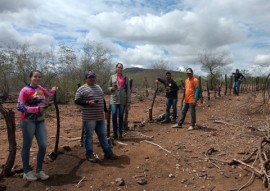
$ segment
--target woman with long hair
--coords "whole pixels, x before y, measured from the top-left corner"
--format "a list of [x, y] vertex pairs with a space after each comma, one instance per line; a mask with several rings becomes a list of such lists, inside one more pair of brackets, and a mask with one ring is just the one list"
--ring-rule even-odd
[[[123, 69], [123, 64], [119, 63], [116, 66], [116, 73], [111, 76], [109, 80], [108, 87], [109, 90], [111, 94], [111, 98], [110, 101], [112, 114], [113, 128], [113, 138], [116, 139], [123, 139], [123, 133], [122, 135], [123, 127], [123, 120], [125, 109], [129, 109], [129, 108], [131, 101], [131, 94], [129, 82], [129, 79], [122, 73]], [[118, 117], [118, 121], [117, 123], [117, 119]]]
[[[42, 170], [43, 161], [46, 153], [47, 141], [47, 133], [44, 120], [45, 120], [44, 111], [46, 107], [45, 98], [54, 94], [57, 88], [53, 87], [50, 91], [44, 88], [40, 85], [42, 76], [41, 71], [35, 70], [30, 73], [30, 84], [22, 88], [19, 94], [17, 108], [21, 112], [20, 117], [20, 126], [22, 130], [23, 142], [22, 151], [21, 153], [23, 165], [23, 179], [30, 181], [34, 181], [38, 179], [46, 180], [50, 177]], [[33, 173], [31, 168], [29, 164], [30, 156], [30, 150], [34, 136], [35, 136], [38, 144], [39, 149], [37, 155], [37, 164], [36, 173]]]

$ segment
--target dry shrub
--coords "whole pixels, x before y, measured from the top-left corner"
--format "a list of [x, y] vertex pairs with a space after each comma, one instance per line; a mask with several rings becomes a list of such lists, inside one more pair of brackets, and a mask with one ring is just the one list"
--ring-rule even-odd
[[241, 107], [242, 110], [246, 111], [247, 115], [266, 114], [264, 115], [270, 114], [270, 103], [269, 101], [265, 102], [260, 93], [252, 93], [247, 96], [245, 102], [244, 100], [244, 104]]

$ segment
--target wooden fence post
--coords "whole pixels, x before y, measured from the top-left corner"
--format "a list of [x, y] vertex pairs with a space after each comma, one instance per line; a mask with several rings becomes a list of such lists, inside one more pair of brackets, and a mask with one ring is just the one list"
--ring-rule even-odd
[[227, 93], [227, 74], [225, 74], [225, 89], [224, 94], [226, 97]]
[[231, 76], [230, 79], [230, 94], [231, 96], [233, 85], [233, 76]]
[[159, 87], [157, 83], [156, 88], [153, 98], [151, 105], [149, 109], [149, 121], [153, 121], [153, 115], [152, 115], [154, 103], [156, 98]]
[[203, 96], [202, 85], [201, 76], [199, 76], [199, 86], [200, 92], [200, 96], [199, 96], [201, 100], [201, 104], [203, 104]]
[[[123, 123], [124, 129], [125, 130], [129, 130], [128, 125], [128, 117], [129, 111], [127, 107], [125, 110], [124, 121], [124, 125]], [[130, 79], [129, 83], [130, 89], [131, 93], [132, 91], [133, 79]]]
[[210, 101], [210, 92], [208, 82], [206, 79], [206, 85], [207, 93], [208, 101]]
[[218, 88], [218, 97], [221, 97], [221, 85], [219, 85]]

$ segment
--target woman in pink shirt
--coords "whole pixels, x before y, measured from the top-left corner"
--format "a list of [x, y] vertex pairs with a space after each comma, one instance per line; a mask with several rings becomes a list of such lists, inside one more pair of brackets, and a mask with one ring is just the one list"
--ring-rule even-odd
[[[125, 109], [129, 107], [130, 106], [131, 98], [131, 93], [130, 89], [129, 80], [126, 76], [124, 76], [122, 72], [123, 70], [123, 64], [119, 63], [116, 66], [116, 73], [110, 77], [109, 83], [108, 84], [108, 88], [111, 94], [111, 98], [110, 101], [112, 114], [113, 130], [113, 138], [116, 139], [120, 139], [120, 141], [123, 137], [122, 135], [123, 127], [123, 118]], [[116, 119], [118, 118], [119, 120]]]
[[[45, 98], [54, 94], [56, 90], [56, 87], [53, 87], [50, 91], [40, 86], [41, 78], [41, 71], [35, 70], [30, 73], [30, 84], [21, 89], [18, 99], [17, 109], [21, 112], [20, 119], [20, 125], [22, 129], [23, 141], [22, 151], [23, 171], [24, 171], [23, 178], [29, 181], [34, 181], [39, 178], [42, 180], [46, 180], [50, 177], [42, 171], [42, 166], [44, 158], [46, 153], [47, 141], [47, 134], [44, 121], [45, 117], [43, 112], [46, 107]], [[36, 137], [39, 149], [37, 156], [37, 163], [36, 174], [33, 173], [29, 164], [30, 156], [30, 150], [34, 136]]]

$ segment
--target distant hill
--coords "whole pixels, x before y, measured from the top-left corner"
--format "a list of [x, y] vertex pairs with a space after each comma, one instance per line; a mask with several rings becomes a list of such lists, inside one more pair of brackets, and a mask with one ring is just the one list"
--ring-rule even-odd
[[[125, 68], [123, 71], [124, 73], [129, 74], [146, 73], [155, 71], [159, 71], [157, 69], [148, 69], [136, 67], [132, 67], [130, 68]], [[177, 73], [179, 73], [179, 71], [175, 71], [169, 70], [172, 74]], [[165, 76], [165, 73], [167, 70], [166, 71], [162, 70], [160, 70], [161, 73], [164, 73]], [[180, 73], [182, 73], [181, 71]]]
[[142, 73], [146, 71], [150, 70], [152, 69], [147, 69], [136, 67], [133, 67], [129, 68], [124, 69], [124, 71], [122, 72], [127, 73], [134, 74], [138, 73]]
[[[144, 87], [146, 78], [150, 86], [154, 87], [155, 85], [154, 83], [155, 79], [159, 78], [163, 78], [164, 80], [165, 76], [166, 70], [148, 69], [140, 68], [136, 67], [133, 67], [129, 68], [125, 68], [123, 72], [131, 79], [133, 79], [133, 82], [135, 86]], [[183, 80], [186, 78], [186, 74], [184, 72], [174, 71], [170, 71], [172, 74], [173, 79], [178, 83], [176, 84], [180, 84], [181, 80]]]

